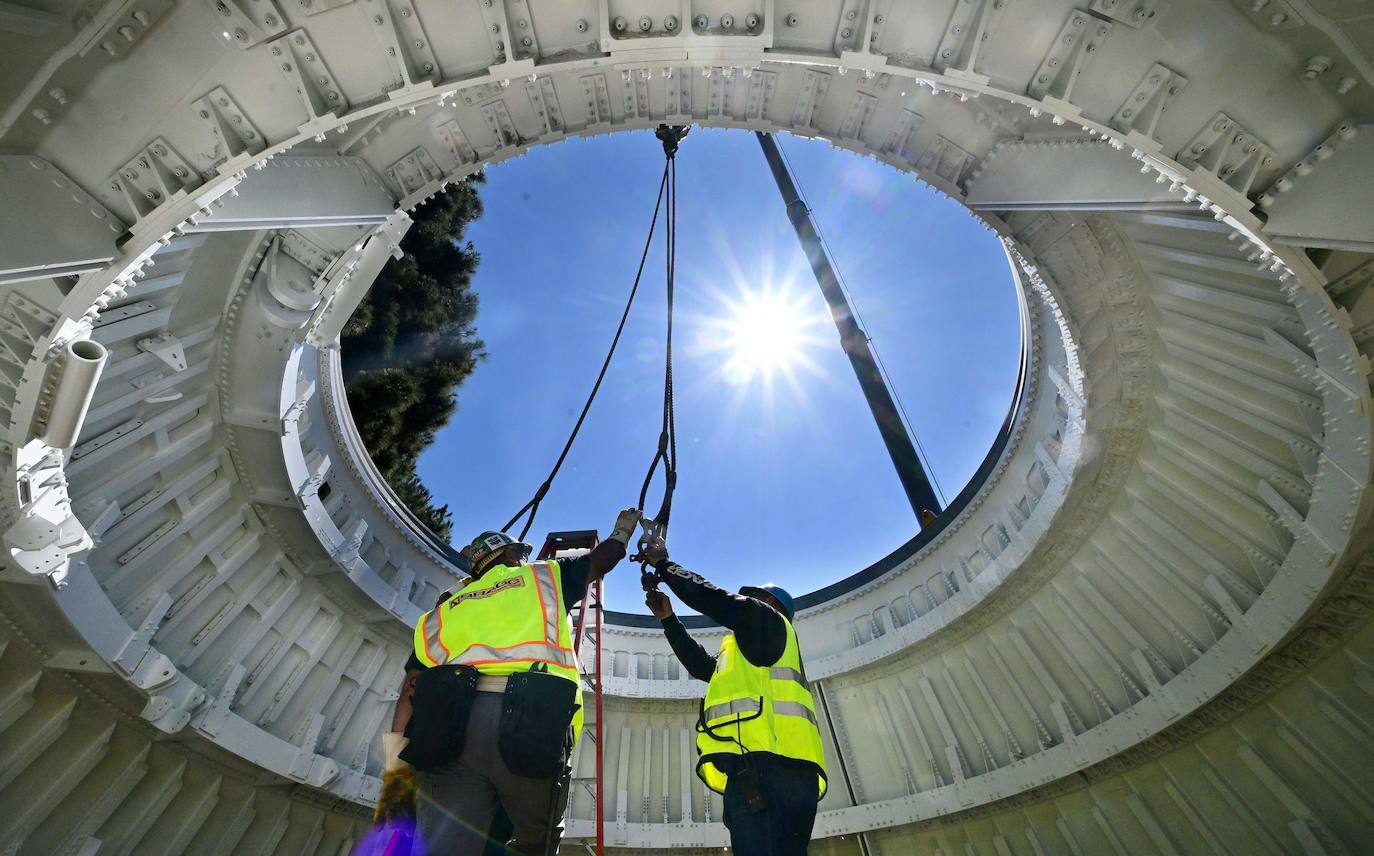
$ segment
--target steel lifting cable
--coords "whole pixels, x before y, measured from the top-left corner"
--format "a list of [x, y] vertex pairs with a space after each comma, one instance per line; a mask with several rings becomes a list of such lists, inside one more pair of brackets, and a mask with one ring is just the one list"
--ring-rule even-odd
[[666, 159], [652, 219], [635, 278], [615, 334], [596, 380], [565, 444], [550, 473], [531, 498], [502, 528], [506, 532], [523, 516], [528, 515], [518, 537], [522, 542], [531, 528], [540, 506], [571, 449], [605, 377], [621, 337], [640, 284], [665, 198], [668, 204], [665, 216], [667, 299], [667, 342], [666, 346], [663, 421], [658, 447], [645, 478], [639, 499], [639, 508], [643, 509], [650, 484], [660, 461], [664, 462], [665, 490], [663, 504], [654, 520], [661, 530], [665, 529], [671, 510], [671, 500], [676, 481], [676, 455], [675, 420], [672, 385], [672, 342], [676, 231], [675, 153], [679, 142], [686, 134], [687, 128], [661, 125], [656, 134], [663, 143]]
[[528, 518], [525, 522], [518, 537], [523, 542], [532, 525], [542, 502], [571, 449], [605, 377], [623, 331], [638, 290], [656, 229], [661, 208], [668, 190], [670, 171], [665, 163], [652, 219], [635, 278], [619, 323], [597, 378], [562, 450], [549, 474], [530, 500], [503, 526], [502, 530], [508, 532], [515, 523], [528, 512]]
[[656, 133], [664, 145], [669, 178], [667, 188], [668, 202], [665, 220], [666, 250], [666, 302], [667, 316], [662, 420], [658, 446], [642, 484], [638, 505], [641, 510], [645, 508], [648, 491], [660, 462], [664, 468], [664, 495], [659, 511], [652, 520], [660, 537], [665, 534], [669, 521], [677, 476], [677, 464], [673, 378], [673, 348], [676, 232], [676, 181], [675, 156], [679, 142], [686, 132], [684, 128], [661, 125]]

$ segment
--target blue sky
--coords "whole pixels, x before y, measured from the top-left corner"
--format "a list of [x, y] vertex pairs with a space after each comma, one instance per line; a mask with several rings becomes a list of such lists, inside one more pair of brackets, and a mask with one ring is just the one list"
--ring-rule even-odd
[[[669, 544], [673, 559], [727, 588], [771, 580], [801, 595], [863, 568], [914, 535], [917, 526], [752, 133], [694, 129], [678, 156], [677, 324], [675, 360], [679, 469]], [[420, 477], [453, 513], [459, 544], [483, 529], [499, 527], [527, 500], [551, 468], [599, 369], [633, 279], [662, 167], [662, 149], [650, 133], [640, 132], [559, 143], [489, 169], [482, 193], [486, 213], [468, 233], [482, 257], [475, 281], [481, 304], [477, 327], [490, 355], [458, 393], [459, 412], [420, 460]], [[1005, 258], [994, 236], [959, 206], [883, 164], [813, 141], [786, 136], [779, 139], [947, 498], [958, 493], [983, 459], [1008, 408], [1019, 356], [1017, 303]], [[537, 549], [548, 530], [595, 528], [606, 534], [618, 509], [634, 504], [657, 441], [661, 412], [665, 308], [662, 239], [657, 241], [619, 351], [591, 413], [529, 536]], [[607, 607], [643, 612], [636, 567], [626, 562], [608, 578]], [[657, 511], [662, 481], [650, 489], [649, 511]]]

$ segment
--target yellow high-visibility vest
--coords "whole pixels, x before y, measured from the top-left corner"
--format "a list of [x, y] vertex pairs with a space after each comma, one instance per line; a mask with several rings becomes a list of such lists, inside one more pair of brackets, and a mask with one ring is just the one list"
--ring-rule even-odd
[[827, 790], [826, 768], [815, 704], [804, 672], [795, 630], [785, 618], [787, 638], [784, 654], [771, 668], [752, 665], [740, 652], [733, 632], [722, 641], [715, 672], [709, 682], [698, 725], [697, 749], [699, 756], [697, 774], [709, 788], [723, 795], [728, 779], [721, 761], [750, 752], [763, 752], [815, 763], [819, 778], [819, 799]]
[[571, 680], [579, 689], [579, 707], [574, 718], [574, 740], [580, 738], [583, 720], [577, 659], [572, 648], [572, 620], [563, 601], [559, 562], [552, 560], [514, 566], [498, 565], [463, 587], [436, 609], [424, 614], [414, 630], [415, 657], [426, 666], [468, 665], [487, 675], [500, 676], [525, 672], [542, 663], [549, 673]]

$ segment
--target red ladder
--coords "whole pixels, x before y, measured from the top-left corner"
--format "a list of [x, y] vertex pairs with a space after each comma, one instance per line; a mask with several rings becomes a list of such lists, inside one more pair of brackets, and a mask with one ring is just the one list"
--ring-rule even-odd
[[[602, 580], [598, 578], [589, 582], [582, 598], [574, 626], [573, 648], [580, 668], [585, 670], [585, 664], [581, 657], [582, 645], [588, 637], [588, 611], [594, 612], [593, 627], [589, 643], [594, 647], [592, 675], [583, 672], [584, 681], [589, 677], [595, 700], [595, 721], [589, 734], [595, 745], [595, 789], [596, 855], [602, 856], [604, 849], [603, 774], [602, 726], [603, 719], [600, 634], [602, 626]], [[550, 532], [538, 555], [539, 560], [564, 558], [584, 554], [598, 545], [600, 539], [596, 530]]]

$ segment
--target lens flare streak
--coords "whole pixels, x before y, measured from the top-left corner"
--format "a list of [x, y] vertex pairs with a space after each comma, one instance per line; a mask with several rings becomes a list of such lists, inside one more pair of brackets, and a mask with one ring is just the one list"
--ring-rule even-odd
[[821, 336], [827, 319], [818, 313], [809, 295], [790, 285], [741, 290], [736, 296], [722, 296], [722, 313], [706, 321], [701, 339], [704, 351], [721, 359], [718, 375], [733, 386], [744, 387], [758, 382], [770, 390], [779, 376], [795, 386], [802, 372], [819, 373], [819, 368], [810, 355], [813, 349], [825, 343]]

